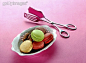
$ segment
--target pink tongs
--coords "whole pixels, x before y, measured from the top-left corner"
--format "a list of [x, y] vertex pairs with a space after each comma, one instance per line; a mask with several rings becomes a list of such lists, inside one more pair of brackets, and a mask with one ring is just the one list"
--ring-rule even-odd
[[[32, 21], [37, 22], [41, 20], [42, 21], [44, 21], [53, 25], [59, 30], [61, 36], [65, 38], [68, 38], [69, 36], [69, 34], [65, 31], [61, 29], [57, 26], [55, 25], [59, 25], [67, 28], [72, 30], [76, 30], [77, 29], [75, 25], [71, 24], [65, 24], [67, 25], [60, 24], [53, 22], [46, 18], [45, 17], [41, 11], [38, 11], [30, 7], [28, 9], [29, 14], [25, 13], [24, 12], [24, 17]], [[62, 33], [64, 32], [66, 35], [66, 36]]]

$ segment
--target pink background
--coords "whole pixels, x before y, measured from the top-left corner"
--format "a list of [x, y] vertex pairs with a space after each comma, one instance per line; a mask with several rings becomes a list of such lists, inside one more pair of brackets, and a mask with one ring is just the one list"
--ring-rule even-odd
[[[7, 2], [7, 0], [4, 0], [0, 2], [0, 34], [0, 63], [86, 63], [86, 0], [41, 0], [36, 0], [30, 1], [32, 0], [26, 0], [28, 1], [27, 5], [21, 5], [23, 6], [15, 5], [11, 6], [9, 5], [3, 6], [3, 2]], [[23, 17], [24, 12], [26, 11], [29, 6], [30, 6], [36, 9], [41, 10], [42, 10], [45, 16], [49, 19], [55, 22], [63, 24], [67, 24], [69, 23], [73, 24], [77, 26], [77, 30], [73, 31], [65, 29], [70, 35], [70, 38], [67, 39], [63, 38], [60, 36], [58, 30], [57, 33], [57, 38], [55, 42], [50, 48], [43, 52], [36, 55], [30, 56], [20, 56], [16, 53], [11, 50], [12, 44], [11, 46], [12, 41], [17, 35], [18, 34], [24, 30], [29, 28], [30, 27], [36, 26], [38, 24], [28, 23], [24, 21], [28, 21]], [[17, 1], [13, 1], [15, 2], [27, 2], [23, 0], [17, 0]], [[44, 23], [40, 25], [46, 24], [47, 23], [42, 22]], [[8, 1], [12, 2], [14, 2], [11, 0]]]

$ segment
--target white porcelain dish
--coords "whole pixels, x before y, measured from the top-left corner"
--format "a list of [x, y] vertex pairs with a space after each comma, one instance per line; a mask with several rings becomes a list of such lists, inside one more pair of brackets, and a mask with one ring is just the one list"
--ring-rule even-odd
[[49, 48], [55, 41], [57, 36], [56, 31], [57, 30], [53, 29], [46, 25], [44, 25], [42, 26], [48, 30], [48, 31], [52, 33], [54, 38], [52, 42], [51, 42], [45, 47], [39, 51], [32, 53], [25, 54], [20, 52], [20, 51], [19, 47], [22, 42], [23, 41], [19, 38], [22, 36], [27, 32], [29, 32], [35, 28], [39, 26], [32, 27], [26, 30], [25, 30], [19, 34], [13, 39], [12, 44], [12, 48], [11, 49], [15, 52], [19, 54], [20, 56], [33, 55], [41, 52]]

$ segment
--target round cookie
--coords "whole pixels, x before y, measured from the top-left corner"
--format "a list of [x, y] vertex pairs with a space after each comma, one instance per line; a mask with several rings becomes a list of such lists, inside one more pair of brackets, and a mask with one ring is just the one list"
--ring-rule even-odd
[[53, 35], [51, 33], [47, 33], [44, 35], [44, 39], [43, 40], [45, 44], [46, 44], [50, 43], [53, 39]]
[[29, 53], [32, 49], [33, 48], [32, 41], [28, 40], [25, 40], [20, 46], [20, 51], [25, 53]]
[[42, 41], [40, 42], [33, 42], [33, 49], [35, 50], [42, 49], [44, 46], [44, 42]]
[[36, 29], [31, 32], [31, 37], [34, 41], [39, 42], [43, 40], [44, 38], [44, 33], [40, 30], [36, 30]]
[[30, 33], [25, 33], [25, 34], [22, 39], [24, 40], [22, 41], [28, 40], [26, 39], [30, 39]]
[[40, 30], [45, 34], [46, 33], [46, 29], [41, 26], [34, 28]]

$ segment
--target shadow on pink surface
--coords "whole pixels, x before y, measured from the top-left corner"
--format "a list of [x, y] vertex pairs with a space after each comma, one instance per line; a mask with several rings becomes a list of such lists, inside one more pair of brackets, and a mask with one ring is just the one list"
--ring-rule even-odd
[[[17, 54], [13, 54], [12, 58], [13, 56], [13, 62], [10, 63], [45, 63], [52, 59], [53, 59], [54, 55], [58, 55], [58, 45], [57, 45], [54, 43], [50, 48], [38, 54], [30, 56], [20, 56]], [[56, 40], [55, 42], [57, 42]]]
[[25, 23], [30, 24], [34, 25], [32, 24], [39, 25], [50, 25], [48, 26], [52, 25], [43, 21], [34, 22], [30, 20], [25, 20]]

